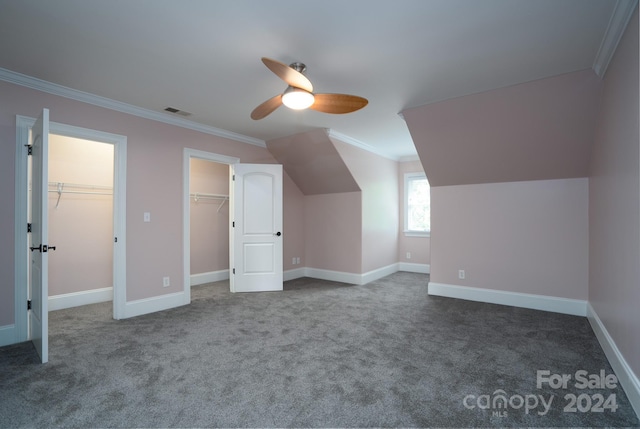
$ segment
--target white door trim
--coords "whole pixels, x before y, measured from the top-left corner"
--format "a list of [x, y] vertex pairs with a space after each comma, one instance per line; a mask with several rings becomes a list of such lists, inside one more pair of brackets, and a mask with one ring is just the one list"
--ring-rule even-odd
[[188, 148], [184, 148], [183, 153], [183, 288], [184, 304], [190, 304], [191, 277], [190, 268], [190, 162], [192, 158], [205, 160], [230, 165], [236, 164], [240, 162], [239, 158]]
[[[117, 237], [117, 243], [114, 247], [114, 262], [113, 291], [114, 295], [113, 308], [113, 318], [118, 319], [123, 317], [126, 303], [126, 167], [127, 137], [123, 136], [54, 122], [50, 122], [50, 133], [82, 139], [97, 141], [114, 145], [114, 198], [113, 205], [114, 237]], [[27, 299], [27, 273], [28, 267], [27, 250], [27, 235], [26, 230], [28, 185], [27, 170], [27, 148], [29, 131], [35, 122], [35, 118], [16, 115], [16, 153], [15, 176], [15, 224], [14, 229], [15, 251], [14, 278], [15, 308], [15, 343], [28, 340], [27, 311], [26, 305]]]

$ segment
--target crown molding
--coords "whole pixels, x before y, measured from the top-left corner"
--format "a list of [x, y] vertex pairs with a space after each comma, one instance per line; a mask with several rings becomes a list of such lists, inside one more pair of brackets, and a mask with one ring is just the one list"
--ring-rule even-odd
[[334, 138], [351, 145], [367, 151], [385, 158], [395, 161], [399, 161], [399, 158], [391, 156], [378, 150], [372, 146], [366, 144], [358, 140], [336, 131], [330, 129], [326, 129], [327, 134], [330, 138]]
[[607, 28], [598, 51], [592, 68], [599, 77], [604, 77], [608, 66], [614, 54], [619, 42], [638, 3], [638, 0], [617, 0]]
[[181, 118], [128, 104], [74, 89], [1, 68], [0, 67], [0, 80], [62, 97], [131, 115], [164, 123], [232, 140], [266, 148], [265, 141], [240, 134], [205, 125]]

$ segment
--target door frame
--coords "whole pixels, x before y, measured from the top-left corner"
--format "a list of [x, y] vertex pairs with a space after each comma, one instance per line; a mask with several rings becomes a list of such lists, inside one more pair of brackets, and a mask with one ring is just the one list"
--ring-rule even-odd
[[[49, 133], [114, 145], [113, 209], [113, 233], [117, 240], [114, 244], [113, 273], [113, 318], [118, 319], [123, 318], [126, 301], [126, 167], [127, 137], [120, 135], [58, 123], [50, 122]], [[27, 152], [29, 132], [35, 122], [35, 118], [16, 115], [15, 201], [14, 252], [15, 261], [14, 268], [15, 320], [15, 329], [16, 342], [26, 341], [29, 335], [27, 318], [28, 314], [26, 305], [28, 293], [28, 237], [26, 229], [28, 189]]]
[[[185, 299], [185, 304], [191, 303], [190, 292], [191, 287], [190, 248], [190, 201], [191, 159], [199, 159], [223, 164], [232, 165], [240, 163], [239, 158], [188, 148], [184, 148], [183, 153], [183, 274], [183, 288]], [[232, 183], [229, 183], [230, 189], [232, 188]]]

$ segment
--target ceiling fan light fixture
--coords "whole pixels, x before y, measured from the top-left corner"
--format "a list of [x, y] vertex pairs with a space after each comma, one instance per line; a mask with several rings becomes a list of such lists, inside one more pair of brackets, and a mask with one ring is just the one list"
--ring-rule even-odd
[[301, 110], [309, 108], [314, 102], [314, 96], [312, 93], [299, 88], [289, 87], [285, 92], [282, 97], [282, 103], [286, 106], [292, 109], [297, 110]]

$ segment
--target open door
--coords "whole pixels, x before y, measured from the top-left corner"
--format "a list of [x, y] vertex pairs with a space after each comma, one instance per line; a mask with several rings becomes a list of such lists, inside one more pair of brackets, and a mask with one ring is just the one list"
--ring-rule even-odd
[[283, 198], [282, 185], [282, 166], [275, 164], [235, 164], [230, 166], [230, 208], [232, 209], [230, 235], [230, 287], [232, 292], [283, 291], [283, 252], [282, 229]]
[[35, 347], [43, 363], [48, 362], [48, 251], [56, 248], [48, 246], [48, 147], [49, 125], [49, 110], [44, 108], [42, 113], [33, 126], [30, 148], [32, 158], [31, 179], [32, 183], [31, 204], [30, 284], [29, 296], [31, 307], [29, 313], [29, 336]]

